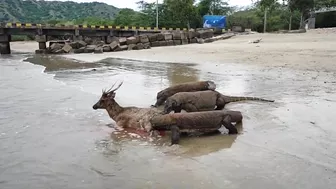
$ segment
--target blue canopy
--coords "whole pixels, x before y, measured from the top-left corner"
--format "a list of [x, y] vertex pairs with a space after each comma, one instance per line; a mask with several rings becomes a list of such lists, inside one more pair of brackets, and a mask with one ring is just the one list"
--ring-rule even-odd
[[226, 16], [218, 15], [204, 15], [203, 18], [203, 28], [212, 28], [210, 27], [220, 28], [222, 29], [226, 27]]

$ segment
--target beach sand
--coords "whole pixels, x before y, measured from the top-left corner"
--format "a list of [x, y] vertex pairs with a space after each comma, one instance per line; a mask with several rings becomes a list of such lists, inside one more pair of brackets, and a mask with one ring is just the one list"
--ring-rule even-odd
[[[62, 56], [83, 61], [92, 62], [107, 58], [117, 58], [152, 61], [180, 63], [213, 63], [217, 64], [234, 63], [240, 63], [264, 66], [278, 66], [298, 69], [319, 70], [336, 70], [335, 62], [336, 58], [336, 28], [329, 28], [327, 29], [320, 29], [310, 30], [306, 33], [296, 34], [261, 34], [237, 35], [229, 39], [205, 44], [192, 44], [179, 46], [157, 47], [151, 49], [103, 53], [104, 54], [67, 54]], [[11, 49], [18, 51], [34, 51], [39, 45], [35, 42], [12, 42]], [[262, 42], [254, 44], [248, 42], [262, 38]]]

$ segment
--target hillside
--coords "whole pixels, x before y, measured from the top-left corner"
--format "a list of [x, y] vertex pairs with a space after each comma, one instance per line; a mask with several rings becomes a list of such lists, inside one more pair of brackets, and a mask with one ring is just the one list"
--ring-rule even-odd
[[63, 19], [70, 20], [89, 17], [97, 17], [107, 19], [112, 19], [119, 13], [119, 9], [113, 6], [102, 3], [95, 2], [89, 3], [77, 3], [69, 1], [65, 2], [57, 1], [18, 0], [1, 0], [0, 7], [0, 22], [22, 22], [41, 23], [50, 20], [56, 20]]

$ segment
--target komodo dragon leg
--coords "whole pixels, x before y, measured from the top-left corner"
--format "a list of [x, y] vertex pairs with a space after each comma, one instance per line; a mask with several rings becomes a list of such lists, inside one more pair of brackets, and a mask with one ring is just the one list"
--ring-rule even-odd
[[184, 110], [188, 112], [196, 112], [199, 110], [195, 107], [196, 106], [190, 103], [184, 105]]
[[173, 125], [172, 127], [171, 125], [171, 145], [178, 144], [180, 139], [180, 130], [178, 126]]
[[238, 131], [236, 127], [231, 123], [232, 120], [230, 115], [226, 115], [222, 121], [222, 125], [223, 124], [225, 128], [229, 130], [229, 134], [238, 134]]
[[215, 110], [220, 110], [224, 109], [225, 105], [225, 102], [223, 98], [217, 98], [216, 102], [216, 106]]

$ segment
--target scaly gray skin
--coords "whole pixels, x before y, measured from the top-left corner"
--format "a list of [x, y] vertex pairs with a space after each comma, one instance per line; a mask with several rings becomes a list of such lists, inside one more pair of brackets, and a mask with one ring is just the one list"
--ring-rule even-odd
[[238, 132], [232, 122], [237, 122], [235, 123], [241, 122], [243, 118], [242, 114], [238, 111], [218, 110], [212, 110], [214, 111], [199, 112], [183, 113], [179, 113], [160, 115], [155, 116], [150, 119], [150, 121], [153, 130], [169, 130], [172, 132], [171, 137], [171, 144], [178, 144], [180, 139], [180, 132], [189, 132], [198, 131], [206, 133], [207, 132], [211, 132], [219, 129], [222, 125], [229, 130], [229, 134], [237, 134]]
[[167, 88], [157, 93], [157, 100], [154, 106], [153, 104], [152, 107], [157, 107], [161, 105], [165, 102], [167, 98], [179, 92], [187, 92], [196, 91], [211, 90], [215, 90], [216, 88], [216, 84], [212, 81], [198, 81], [194, 82], [189, 82], [175, 85]]
[[224, 95], [214, 90], [205, 90], [207, 91], [184, 92], [180, 92], [173, 95], [166, 100], [164, 107], [164, 113], [166, 114], [172, 111], [179, 113], [182, 109], [188, 112], [208, 111], [215, 110], [222, 110], [225, 106], [227, 104], [231, 102], [241, 101], [246, 100], [261, 101], [270, 102], [274, 102], [274, 100], [269, 100], [261, 98], [253, 97], [248, 97], [228, 96]]

